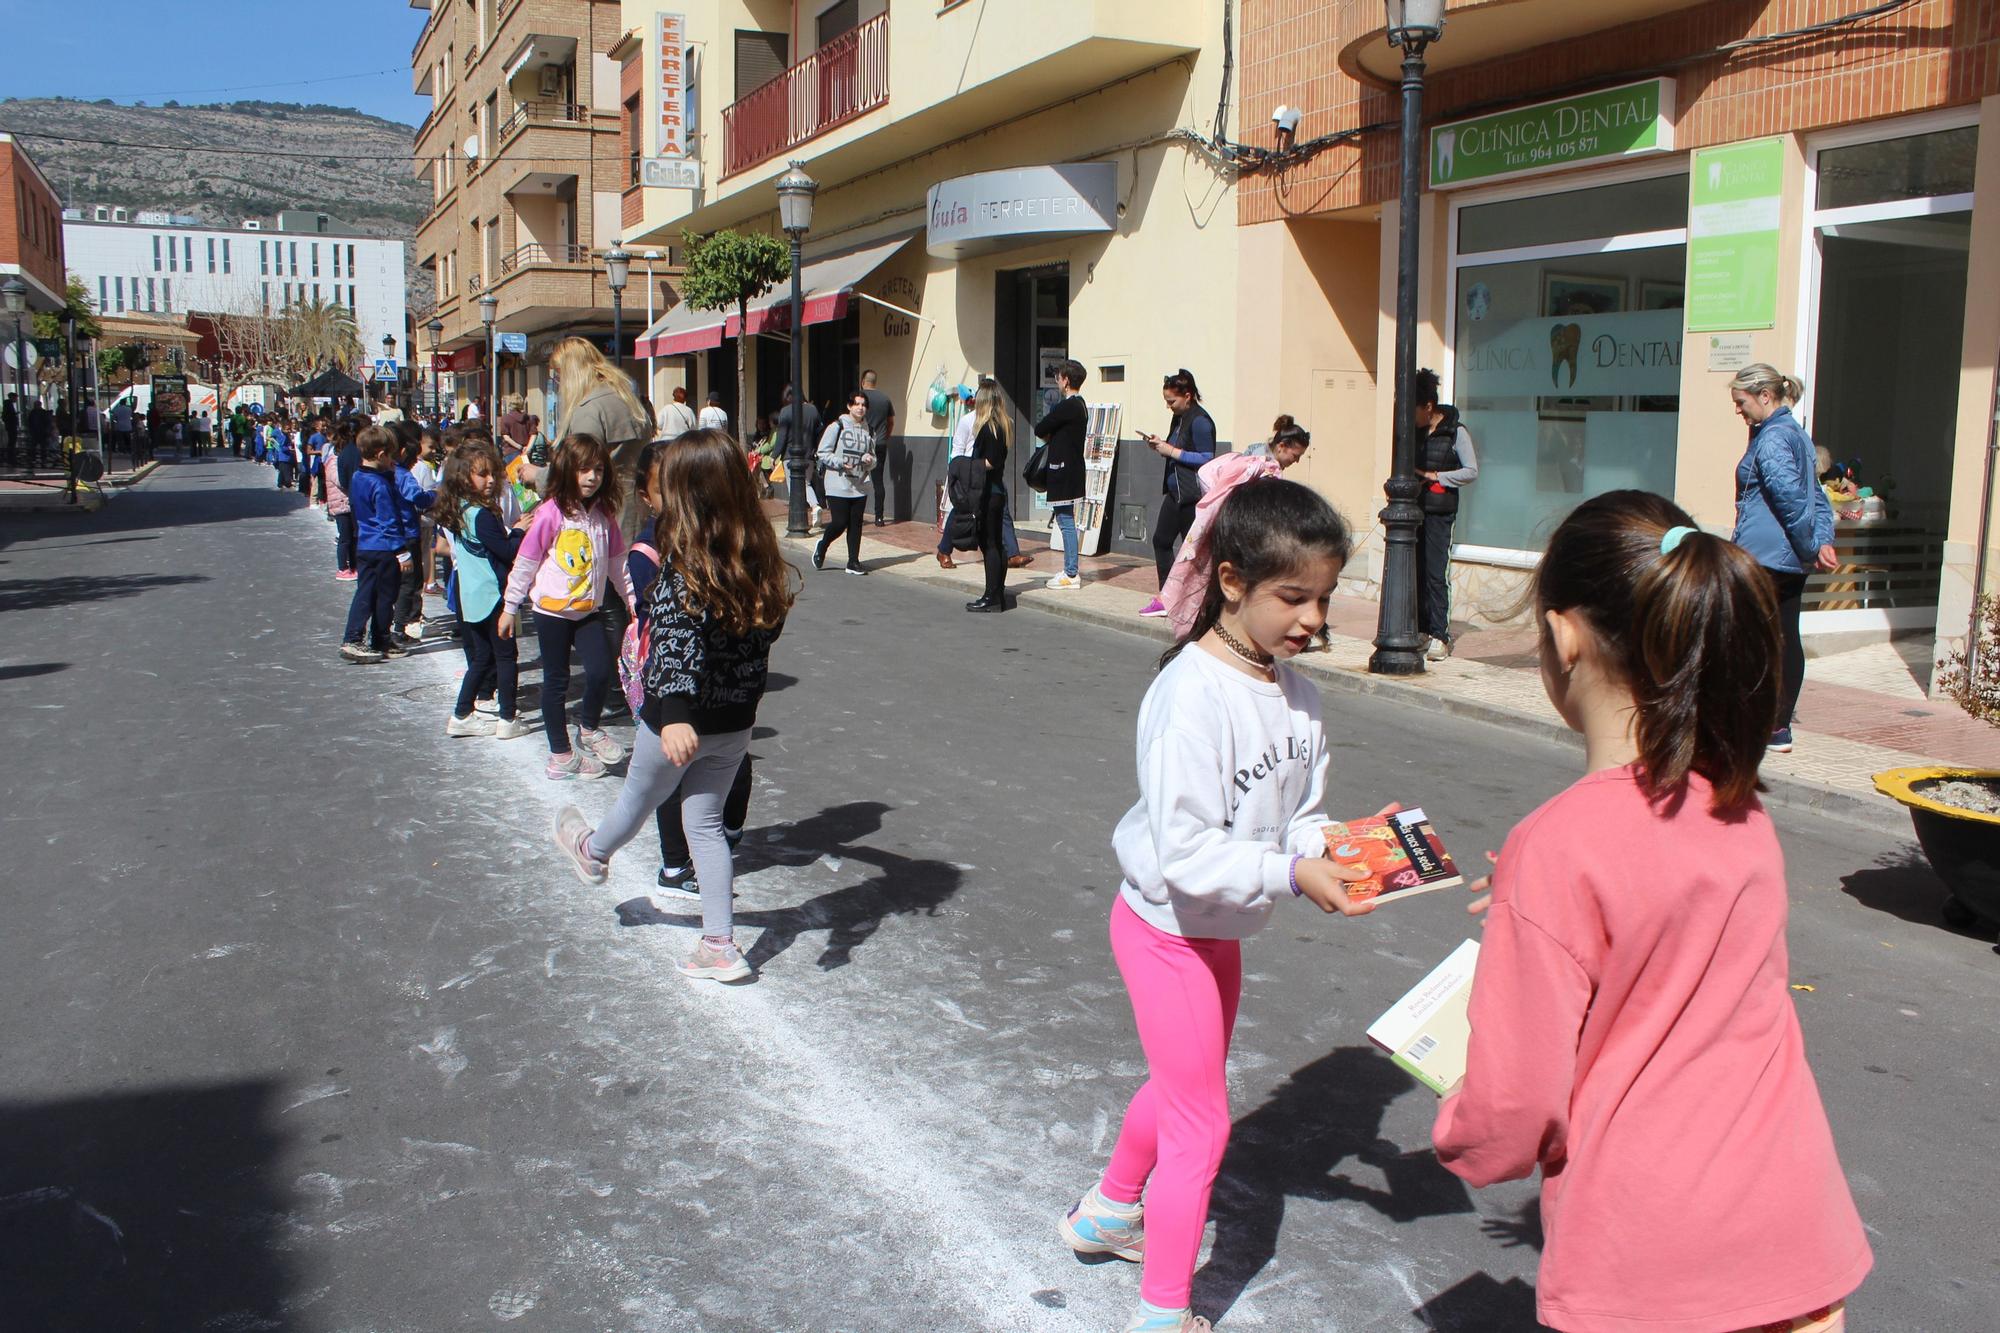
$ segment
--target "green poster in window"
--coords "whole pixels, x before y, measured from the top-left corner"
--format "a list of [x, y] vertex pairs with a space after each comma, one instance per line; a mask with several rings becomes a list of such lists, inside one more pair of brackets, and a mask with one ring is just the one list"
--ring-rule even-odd
[[1785, 160], [1784, 140], [1776, 137], [1699, 150], [1693, 153], [1688, 237], [1687, 330], [1694, 333], [1772, 328], [1776, 321], [1781, 205]]

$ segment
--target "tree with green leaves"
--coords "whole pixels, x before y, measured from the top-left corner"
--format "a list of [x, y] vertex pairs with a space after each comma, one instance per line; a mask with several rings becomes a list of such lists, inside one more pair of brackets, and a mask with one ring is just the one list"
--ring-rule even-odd
[[341, 305], [316, 298], [292, 303], [281, 314], [283, 338], [292, 356], [309, 377], [331, 367], [352, 370], [360, 365], [363, 355], [357, 324], [353, 312]]
[[[101, 337], [101, 330], [96, 318], [97, 311], [84, 279], [73, 273], [68, 275], [65, 293], [67, 309], [74, 317], [76, 337], [80, 340]], [[35, 336], [40, 339], [60, 338], [63, 334], [60, 312], [41, 312], [34, 316]]]
[[[787, 244], [769, 235], [722, 230], [704, 237], [688, 235], [686, 264], [681, 286], [683, 299], [695, 309], [725, 311], [734, 308], [739, 317], [739, 330], [747, 330], [747, 305], [792, 275]], [[754, 415], [747, 410], [745, 346], [748, 334], [740, 331], [736, 351], [737, 391], [737, 434], [747, 436], [746, 420]]]

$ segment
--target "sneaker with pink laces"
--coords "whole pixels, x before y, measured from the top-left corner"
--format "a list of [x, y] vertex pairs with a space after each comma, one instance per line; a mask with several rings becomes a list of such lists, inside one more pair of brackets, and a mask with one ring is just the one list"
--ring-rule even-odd
[[556, 844], [569, 860], [578, 878], [587, 885], [602, 885], [608, 878], [608, 863], [593, 857], [589, 850], [589, 840], [593, 830], [587, 819], [576, 806], [565, 805], [555, 813], [552, 832]]
[[625, 748], [602, 729], [588, 729], [579, 727], [576, 731], [576, 738], [579, 749], [598, 760], [602, 765], [609, 766], [622, 760], [626, 754]]
[[552, 781], [601, 778], [605, 772], [604, 766], [592, 755], [573, 751], [559, 755], [551, 755], [545, 769], [545, 776]]
[[1163, 602], [1160, 598], [1156, 597], [1149, 602], [1138, 614], [1143, 617], [1162, 617], [1168, 614]]
[[686, 961], [679, 967], [682, 975], [692, 980], [708, 979], [720, 982], [730, 982], [742, 980], [753, 975], [753, 971], [734, 943], [713, 941], [704, 936]]

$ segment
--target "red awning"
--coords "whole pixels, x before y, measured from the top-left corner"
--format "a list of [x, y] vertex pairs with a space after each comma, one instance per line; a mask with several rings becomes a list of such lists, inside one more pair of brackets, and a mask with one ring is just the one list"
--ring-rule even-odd
[[685, 354], [720, 347], [725, 337], [725, 318], [720, 312], [696, 310], [684, 304], [670, 311], [642, 334], [635, 344], [634, 356], [642, 358]]
[[[803, 323], [807, 326], [844, 319], [852, 303], [855, 288], [898, 252], [911, 238], [905, 235], [806, 263], [800, 277], [803, 291]], [[714, 311], [694, 311], [683, 304], [657, 322], [637, 342], [634, 354], [639, 357], [675, 355], [716, 348], [740, 334], [738, 316]], [[790, 284], [788, 280], [748, 306], [748, 327], [751, 334], [782, 333], [790, 328]]]

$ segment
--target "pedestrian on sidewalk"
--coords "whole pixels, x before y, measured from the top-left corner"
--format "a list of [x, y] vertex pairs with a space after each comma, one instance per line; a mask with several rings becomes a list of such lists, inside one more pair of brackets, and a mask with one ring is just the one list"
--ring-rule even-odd
[[1088, 373], [1079, 361], [1069, 358], [1057, 368], [1055, 386], [1061, 398], [1034, 427], [1037, 436], [1047, 442], [1048, 481], [1046, 495], [1063, 548], [1062, 572], [1048, 580], [1046, 587], [1057, 590], [1073, 590], [1080, 587], [1079, 568], [1080, 545], [1074, 508], [1085, 492], [1084, 448], [1088, 425], [1088, 407], [1080, 393]]
[[720, 392], [711, 390], [707, 396], [705, 405], [700, 412], [697, 421], [698, 429], [720, 431], [726, 434], [730, 432], [730, 423], [728, 415], [722, 405], [722, 398]]
[[793, 432], [796, 386], [788, 383], [784, 388], [773, 424], [771, 447], [776, 457], [784, 466], [786, 487], [801, 486], [808, 488], [808, 527], [816, 515], [817, 503], [810, 490], [810, 477], [813, 469], [812, 456], [822, 429], [822, 422], [817, 408], [808, 401], [798, 405], [801, 429], [795, 439]]
[[1005, 581], [1008, 564], [1002, 540], [1003, 515], [1007, 499], [1007, 464], [1012, 441], [1012, 413], [1001, 399], [997, 385], [983, 385], [977, 393], [973, 415], [975, 435], [973, 455], [983, 466], [984, 488], [980, 496], [978, 518], [984, 577], [983, 596], [965, 605], [968, 613], [1000, 613], [1006, 611]]
[[360, 432], [356, 446], [362, 463], [353, 476], [350, 497], [357, 525], [357, 578], [341, 649], [342, 657], [352, 662], [371, 663], [408, 654], [391, 636], [391, 623], [398, 586], [410, 561], [408, 549], [417, 534], [417, 509], [429, 506], [433, 497], [422, 495], [415, 499], [397, 484], [397, 438], [386, 428], [372, 426]]
[[[500, 637], [497, 627], [503, 609], [502, 597], [524, 534], [504, 524], [497, 500], [504, 472], [497, 453], [486, 441], [468, 441], [445, 463], [434, 513], [436, 526], [449, 537], [458, 581], [460, 635], [467, 665], [446, 733], [450, 738], [488, 735], [507, 740], [527, 735], [533, 728], [518, 717], [518, 645], [514, 636]], [[493, 690], [498, 721], [486, 718], [476, 705], [489, 686]]]
[[1516, 826], [1499, 855], [1471, 999], [1469, 1064], [1459, 1090], [1441, 1102], [1433, 1134], [1441, 1163], [1477, 1188], [1542, 1172], [1543, 1259], [1536, 1290], [1539, 1321], [1553, 1329], [1841, 1329], [1843, 1304], [1873, 1263], [1804, 1049], [1786, 957], [1787, 879], [1775, 828], [1758, 797], [1760, 762], [1779, 701], [1776, 596], [1751, 552], [1697, 529], [1688, 513], [1656, 494], [1617, 490], [1582, 503], [1554, 533], [1534, 580], [1543, 684], [1562, 719], [1585, 738], [1585, 776]]
[[670, 401], [662, 406], [659, 412], [657, 438], [669, 442], [697, 428], [696, 412], [688, 405], [688, 390], [682, 386], [676, 386], [671, 392]]
[[1779, 706], [1769, 748], [1783, 754], [1793, 750], [1793, 719], [1806, 668], [1799, 620], [1807, 578], [1813, 570], [1830, 571], [1838, 565], [1831, 506], [1819, 481], [1815, 445], [1788, 405], [1803, 397], [1803, 383], [1765, 363], [1754, 363], [1740, 370], [1730, 384], [1730, 398], [1749, 429], [1748, 448], [1736, 468], [1736, 519], [1733, 539], [1767, 571], [1776, 587], [1778, 619], [1783, 636]]
[[754, 973], [733, 940], [733, 855], [725, 831], [724, 805], [742, 765], [768, 676], [769, 655], [796, 596], [794, 576], [757, 498], [739, 447], [725, 432], [703, 431], [660, 453], [653, 469], [663, 512], [657, 530], [662, 560], [645, 609], [649, 640], [632, 766], [612, 812], [594, 832], [580, 809], [567, 805], [555, 816], [555, 839], [584, 883], [604, 884], [610, 857], [632, 840], [667, 799], [683, 788], [683, 822], [701, 894], [702, 937], [680, 971], [691, 980], [739, 981]]
[[10, 392], [5, 395], [4, 405], [0, 405], [0, 423], [4, 423], [6, 439], [6, 461], [11, 466], [17, 464], [19, 457], [18, 447], [21, 424], [18, 393]]
[[1211, 1191], [1231, 1131], [1226, 1062], [1242, 985], [1241, 941], [1262, 929], [1280, 902], [1302, 895], [1326, 913], [1363, 914], [1372, 905], [1348, 901], [1343, 883], [1364, 875], [1326, 858], [1324, 801], [1329, 758], [1318, 689], [1288, 664], [1325, 624], [1325, 606], [1351, 549], [1347, 526], [1316, 492], [1275, 480], [1230, 495], [1215, 523], [1216, 561], [1196, 625], [1169, 650], [1141, 708], [1138, 726], [1139, 800], [1117, 825], [1113, 845], [1124, 877], [1109, 923], [1112, 949], [1130, 997], [1150, 1076], [1132, 1098], [1105, 1174], [1061, 1220], [1061, 1232], [1076, 1252], [1143, 1261], [1139, 1307], [1125, 1333], [1190, 1333], [1210, 1327], [1190, 1309], [1190, 1290]]
[[55, 451], [54, 418], [49, 408], [37, 397], [30, 406], [27, 416], [30, 464], [38, 465], [47, 460]]
[[336, 581], [353, 581], [356, 577], [356, 525], [351, 503], [339, 462], [340, 454], [353, 446], [355, 433], [350, 422], [341, 422], [335, 428], [332, 439], [323, 448], [322, 479], [326, 489], [326, 507], [336, 531]]
[[859, 388], [848, 396], [847, 412], [826, 427], [815, 455], [823, 474], [824, 499], [831, 515], [812, 556], [815, 569], [824, 569], [826, 556], [834, 540], [845, 533], [848, 557], [845, 568], [849, 574], [864, 575], [870, 572], [860, 564], [860, 545], [864, 523], [868, 479], [877, 464], [872, 435], [866, 424], [868, 401]]
[[[1166, 438], [1140, 431], [1140, 438], [1165, 460], [1162, 484], [1163, 500], [1152, 535], [1159, 586], [1164, 589], [1179, 544], [1193, 523], [1200, 492], [1198, 470], [1214, 458], [1217, 447], [1217, 434], [1213, 419], [1201, 404], [1200, 392], [1192, 374], [1184, 368], [1164, 377], [1163, 398], [1174, 419]], [[1143, 616], [1156, 617], [1166, 615], [1165, 604], [1158, 596], [1139, 612]]]
[[1472, 440], [1455, 407], [1439, 403], [1440, 379], [1435, 370], [1419, 369], [1412, 382], [1412, 407], [1419, 438], [1417, 475], [1423, 486], [1419, 500], [1423, 515], [1422, 538], [1418, 546], [1420, 567], [1417, 591], [1419, 629], [1428, 639], [1425, 654], [1430, 661], [1443, 661], [1451, 654], [1449, 566], [1452, 530], [1459, 505], [1459, 490], [1477, 480], [1478, 466]]
[[133, 428], [132, 401], [129, 395], [115, 401], [110, 411], [113, 451], [126, 453], [132, 464], [136, 469], [137, 459], [133, 455]]
[[894, 404], [888, 395], [879, 389], [877, 374], [873, 369], [865, 369], [861, 378], [861, 391], [868, 401], [866, 421], [873, 442], [872, 451], [879, 460], [872, 476], [876, 527], [885, 526], [887, 521], [885, 507], [886, 485], [890, 470], [888, 464], [896, 419]]
[[[624, 558], [626, 545], [616, 517], [623, 494], [606, 443], [590, 435], [571, 435], [556, 450], [547, 473], [545, 502], [535, 508], [506, 587], [504, 610], [496, 628], [502, 638], [516, 635], [521, 608], [531, 602], [543, 669], [542, 718], [550, 753], [544, 774], [552, 781], [602, 778], [606, 767], [625, 757], [625, 749], [601, 729], [604, 701], [613, 673], [613, 651], [602, 614], [609, 584], [630, 611], [634, 596]], [[574, 749], [565, 708], [571, 651], [583, 660], [585, 683]]]

